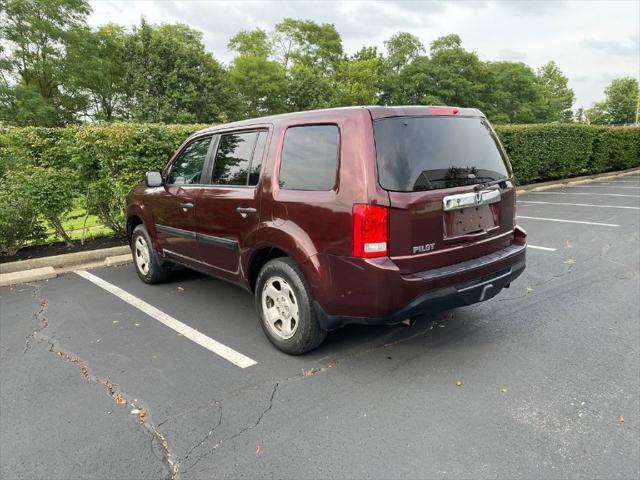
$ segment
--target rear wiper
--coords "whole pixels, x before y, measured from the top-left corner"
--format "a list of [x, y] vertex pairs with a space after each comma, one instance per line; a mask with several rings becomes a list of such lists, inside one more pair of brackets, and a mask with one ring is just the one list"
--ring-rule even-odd
[[474, 190], [477, 191], [481, 190], [488, 187], [496, 184], [500, 184], [510, 180], [509, 176], [504, 178], [493, 180], [488, 182], [484, 182], [478, 183], [474, 186]]

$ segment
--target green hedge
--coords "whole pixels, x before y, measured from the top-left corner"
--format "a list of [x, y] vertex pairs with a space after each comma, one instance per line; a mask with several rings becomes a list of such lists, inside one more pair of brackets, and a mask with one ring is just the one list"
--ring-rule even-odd
[[[162, 168], [175, 149], [192, 133], [205, 125], [174, 125], [115, 123], [107, 125], [77, 126], [62, 128], [14, 127], [0, 127], [0, 253], [12, 253], [29, 240], [42, 235], [41, 229], [33, 227], [26, 236], [24, 227], [18, 228], [16, 219], [24, 218], [27, 225], [35, 225], [34, 218], [44, 219], [64, 238], [60, 229], [64, 218], [81, 197], [89, 211], [99, 216], [104, 224], [121, 233], [124, 229], [124, 198], [128, 190], [143, 178], [145, 171]], [[577, 124], [545, 124], [541, 125], [502, 125], [495, 128], [510, 157], [518, 185], [640, 166], [640, 128], [610, 128]], [[48, 201], [42, 202], [42, 192], [53, 192], [45, 195]], [[67, 191], [57, 192], [64, 187]]]
[[502, 125], [495, 128], [510, 157], [517, 183], [521, 185], [551, 180], [632, 168], [640, 165], [640, 127], [612, 128], [579, 124], [537, 124], [535, 125]]

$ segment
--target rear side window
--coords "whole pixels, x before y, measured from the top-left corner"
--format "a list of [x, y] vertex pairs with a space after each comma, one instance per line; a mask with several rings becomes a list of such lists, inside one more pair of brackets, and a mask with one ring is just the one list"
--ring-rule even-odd
[[374, 121], [374, 131], [378, 169], [379, 182], [382, 187], [388, 190], [405, 192], [430, 190], [481, 183], [510, 177], [510, 168], [507, 160], [499, 146], [498, 141], [485, 120], [478, 118], [450, 117], [437, 117], [411, 117], [383, 119]]
[[259, 178], [262, 159], [266, 141], [267, 131], [254, 132], [248, 132], [225, 134], [221, 136], [214, 162], [212, 184], [233, 185], [243, 186], [248, 185], [256, 185]]
[[209, 147], [211, 140], [211, 136], [204, 139], [197, 140], [188, 145], [176, 160], [172, 167], [167, 180], [167, 184], [174, 185], [182, 185], [197, 184], [201, 183], [201, 177], [204, 164], [207, 157]]
[[280, 185], [281, 189], [302, 190], [317, 190], [322, 191], [331, 190], [335, 186], [338, 162], [339, 136], [339, 131], [336, 125], [314, 125], [289, 128], [285, 134], [280, 171]]
[[260, 131], [258, 135], [249, 174], [249, 185], [257, 185], [259, 179], [264, 152], [266, 144], [267, 136], [267, 131]]

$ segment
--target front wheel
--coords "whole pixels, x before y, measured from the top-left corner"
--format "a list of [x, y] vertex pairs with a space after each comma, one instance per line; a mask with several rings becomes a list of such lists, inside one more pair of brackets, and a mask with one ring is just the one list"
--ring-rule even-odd
[[303, 354], [319, 346], [326, 337], [326, 330], [322, 329], [318, 322], [312, 306], [312, 299], [303, 274], [291, 259], [282, 257], [270, 261], [263, 267], [258, 276], [256, 284], [255, 296], [257, 309], [260, 316], [261, 325], [267, 337], [273, 345], [283, 352], [294, 355]]
[[146, 283], [151, 284], [159, 283], [165, 280], [169, 274], [169, 265], [161, 263], [156, 252], [152, 246], [151, 240], [144, 225], [137, 225], [133, 232], [131, 239], [131, 248], [135, 267], [138, 275], [141, 280]]

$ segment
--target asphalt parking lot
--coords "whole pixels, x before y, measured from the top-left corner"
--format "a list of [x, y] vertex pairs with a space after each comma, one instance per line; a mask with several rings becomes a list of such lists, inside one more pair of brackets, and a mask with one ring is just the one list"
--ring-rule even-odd
[[[636, 478], [640, 477], [640, 176], [634, 175], [552, 191], [522, 194], [518, 204], [519, 223], [529, 232], [528, 270], [510, 287], [488, 302], [421, 318], [414, 326], [350, 327], [331, 333], [320, 349], [301, 357], [290, 357], [272, 348], [259, 328], [251, 295], [232, 285], [188, 271], [177, 272], [169, 283], [149, 287], [138, 280], [132, 265], [92, 270], [93, 277], [70, 273], [48, 281], [0, 289], [0, 477], [5, 478], [517, 478]], [[207, 337], [201, 343], [193, 342], [193, 329]]]

